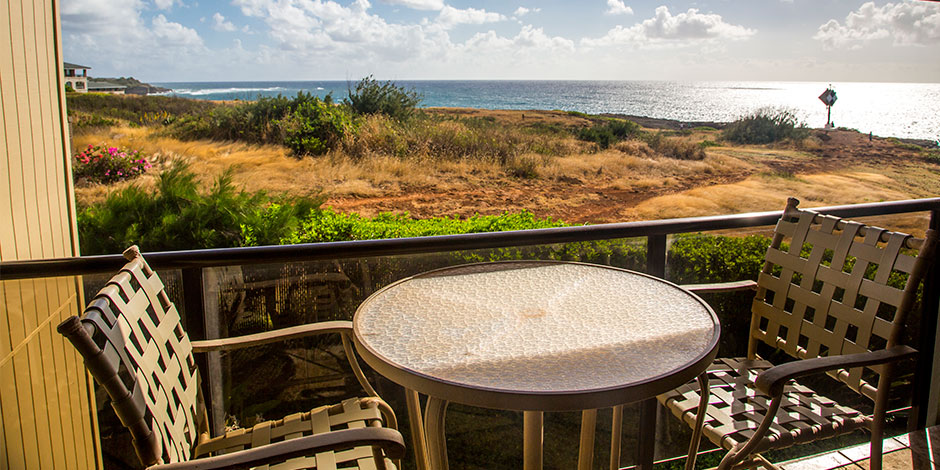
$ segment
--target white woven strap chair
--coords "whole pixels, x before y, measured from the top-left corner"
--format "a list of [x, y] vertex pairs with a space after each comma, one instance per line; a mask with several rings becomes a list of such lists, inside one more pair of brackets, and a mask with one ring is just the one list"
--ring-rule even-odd
[[[899, 343], [905, 320], [916, 299], [917, 290], [937, 245], [937, 232], [930, 230], [923, 239], [797, 208], [799, 201], [791, 198], [777, 226], [758, 280], [748, 286], [757, 290], [753, 303], [747, 358], [717, 359], [709, 370], [707, 384], [709, 391], [706, 415], [698, 415], [702, 407], [701, 382], [693, 382], [658, 397], [662, 404], [695, 430], [686, 469], [692, 469], [701, 435], [729, 451], [719, 465], [720, 469], [757, 467], [777, 468], [759, 453], [835, 436], [863, 428], [871, 430], [871, 469], [880, 469], [887, 399], [896, 362], [914, 356], [917, 351]], [[793, 380], [823, 371], [874, 402], [874, 412], [870, 416], [836, 402]], [[758, 356], [757, 349], [761, 342], [798, 360], [776, 366]], [[721, 286], [685, 286], [703, 292], [721, 291]], [[904, 277], [903, 286], [895, 287]]]
[[[181, 326], [178, 312], [165, 293], [163, 283], [134, 246], [124, 252], [128, 262], [91, 301], [81, 318], [72, 316], [58, 326], [58, 331], [67, 337], [78, 350], [96, 381], [107, 391], [116, 414], [131, 433], [135, 450], [141, 462], [150, 469], [268, 468], [279, 470], [310, 468], [322, 469], [351, 468], [376, 469], [395, 468], [391, 459], [400, 459], [405, 449], [392, 410], [376, 395], [359, 368], [349, 342], [350, 322], [322, 322], [240, 337], [206, 341], [191, 341]], [[288, 416], [280, 420], [259, 423], [250, 429], [238, 429], [213, 438], [210, 434], [193, 353], [234, 349], [325, 333], [341, 334], [347, 358], [369, 397], [348, 399], [342, 403]]]

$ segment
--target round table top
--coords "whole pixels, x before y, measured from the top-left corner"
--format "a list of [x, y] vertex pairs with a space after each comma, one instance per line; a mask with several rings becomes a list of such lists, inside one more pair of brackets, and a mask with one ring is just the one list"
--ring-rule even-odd
[[716, 354], [720, 327], [712, 309], [697, 296], [673, 284], [654, 277], [617, 268], [579, 263], [540, 261], [516, 261], [466, 265], [436, 270], [403, 279], [376, 292], [359, 307], [353, 321], [356, 346], [366, 362], [381, 374], [411, 389], [450, 401], [493, 408], [556, 411], [606, 407], [650, 398], [684, 383], [705, 370]]

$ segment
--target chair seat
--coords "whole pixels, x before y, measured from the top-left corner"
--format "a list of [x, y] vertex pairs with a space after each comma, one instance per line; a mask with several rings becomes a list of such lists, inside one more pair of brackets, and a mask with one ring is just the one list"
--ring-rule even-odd
[[[744, 358], [719, 358], [709, 368], [708, 373], [710, 394], [708, 410], [703, 432], [713, 443], [728, 450], [745, 441], [752, 435], [762, 421], [772, 399], [755, 388], [754, 381], [759, 373], [773, 366], [770, 362], [762, 360], [748, 360]], [[871, 418], [852, 408], [838, 405], [832, 400], [792, 381], [785, 388], [783, 398], [774, 423], [755, 451], [761, 452], [851, 432], [859, 428], [868, 428]], [[693, 381], [676, 389], [658, 396], [658, 400], [677, 417], [693, 427], [700, 399], [698, 381]]]
[[[249, 429], [241, 428], [229, 431], [222, 435], [204, 441], [196, 446], [195, 458], [222, 454], [261, 446], [271, 443], [344, 429], [383, 426], [382, 408], [388, 409], [386, 404], [379, 398], [368, 397], [366, 398], [352, 398], [335, 405], [322, 406], [307, 412], [292, 414], [281, 419], [261, 422]], [[361, 446], [334, 452], [324, 452], [312, 457], [297, 458], [264, 467], [270, 470], [289, 470], [313, 468], [321, 470], [346, 469], [376, 469], [372, 446]], [[396, 468], [390, 460], [386, 459], [386, 467], [392, 470]]]

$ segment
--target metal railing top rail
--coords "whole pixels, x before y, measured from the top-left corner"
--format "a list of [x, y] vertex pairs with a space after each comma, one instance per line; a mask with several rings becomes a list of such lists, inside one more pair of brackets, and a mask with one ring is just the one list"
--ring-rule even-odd
[[[274, 263], [279, 262], [353, 258], [430, 253], [438, 252], [614, 239], [766, 226], [775, 224], [783, 211], [763, 212], [564, 227], [514, 231], [390, 239], [331, 242], [289, 245], [151, 252], [146, 253], [149, 264], [156, 269], [174, 269]], [[7, 280], [105, 273], [119, 269], [125, 261], [120, 254], [37, 260], [0, 262], [0, 279]], [[813, 210], [843, 217], [862, 217], [926, 211], [940, 211], [940, 197], [932, 198], [822, 207]]]

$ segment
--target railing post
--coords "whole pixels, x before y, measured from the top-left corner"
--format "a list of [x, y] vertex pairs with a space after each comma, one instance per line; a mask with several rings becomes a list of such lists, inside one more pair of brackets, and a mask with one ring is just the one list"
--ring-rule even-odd
[[647, 273], [661, 278], [665, 278], [666, 256], [666, 243], [667, 237], [664, 233], [660, 235], [652, 235], [648, 236], [647, 247]]
[[[183, 289], [184, 323], [185, 329], [191, 340], [202, 340], [207, 339], [206, 330], [206, 324], [203, 311], [204, 305], [204, 283], [203, 268], [185, 268], [181, 270]], [[218, 419], [213, 412], [213, 393], [208, 393], [212, 388], [210, 371], [210, 362], [206, 354], [195, 354], [194, 359], [200, 372], [200, 377], [203, 382], [202, 393], [206, 408], [210, 415], [209, 422], [212, 427], [211, 432], [216, 433], [220, 430], [215, 427]]]
[[[914, 378], [911, 415], [908, 424], [909, 430], [913, 430], [936, 425], [938, 421], [938, 406], [940, 406], [940, 342], [935, 340], [940, 333], [940, 324], [937, 319], [940, 314], [940, 264], [935, 260], [924, 280], [924, 291], [919, 341], [917, 347], [919, 351]], [[934, 230], [940, 230], [940, 211], [934, 210], [931, 214], [929, 227]]]

